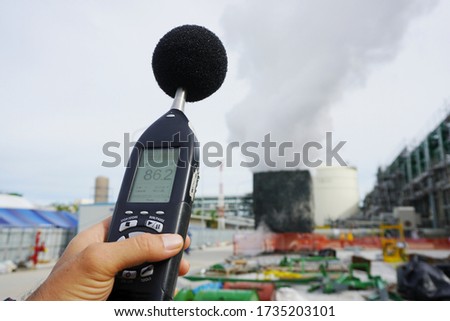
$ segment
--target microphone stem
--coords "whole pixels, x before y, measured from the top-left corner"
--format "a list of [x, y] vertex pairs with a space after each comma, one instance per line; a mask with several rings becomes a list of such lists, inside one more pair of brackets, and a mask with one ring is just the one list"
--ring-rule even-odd
[[182, 88], [178, 88], [175, 95], [173, 103], [171, 109], [177, 109], [183, 112], [184, 112], [185, 103], [186, 99], [186, 91]]

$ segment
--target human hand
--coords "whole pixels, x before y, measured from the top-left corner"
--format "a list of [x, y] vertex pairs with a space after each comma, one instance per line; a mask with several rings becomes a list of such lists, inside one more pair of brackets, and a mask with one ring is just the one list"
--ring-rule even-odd
[[[44, 300], [48, 301], [65, 300], [106, 300], [112, 290], [115, 274], [125, 268], [147, 262], [155, 262], [167, 259], [179, 253], [183, 247], [183, 240], [181, 236], [176, 234], [153, 234], [147, 233], [118, 242], [105, 242], [111, 219], [109, 218], [80, 233], [71, 241], [47, 278], [41, 286], [29, 296], [26, 300]], [[183, 259], [180, 264], [179, 275], [185, 275], [189, 269], [189, 263]], [[184, 248], [188, 247], [191, 239], [187, 236]]]

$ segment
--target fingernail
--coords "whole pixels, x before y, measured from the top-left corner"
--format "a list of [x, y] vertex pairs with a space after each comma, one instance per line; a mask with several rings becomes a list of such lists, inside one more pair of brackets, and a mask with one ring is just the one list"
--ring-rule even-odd
[[165, 234], [167, 235], [162, 235], [163, 245], [164, 243], [164, 248], [167, 250], [172, 250], [177, 249], [181, 247], [183, 243], [183, 240], [181, 236], [177, 234]]

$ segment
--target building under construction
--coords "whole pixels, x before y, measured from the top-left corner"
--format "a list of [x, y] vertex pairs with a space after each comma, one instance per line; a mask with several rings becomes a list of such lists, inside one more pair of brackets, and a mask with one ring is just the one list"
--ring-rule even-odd
[[366, 218], [375, 219], [385, 212], [393, 212], [394, 207], [403, 206], [412, 206], [419, 215], [421, 228], [450, 228], [450, 113], [448, 113], [442, 122], [436, 127], [413, 149], [405, 148], [386, 169], [378, 169], [376, 184], [372, 192], [367, 195], [364, 201], [364, 213]]

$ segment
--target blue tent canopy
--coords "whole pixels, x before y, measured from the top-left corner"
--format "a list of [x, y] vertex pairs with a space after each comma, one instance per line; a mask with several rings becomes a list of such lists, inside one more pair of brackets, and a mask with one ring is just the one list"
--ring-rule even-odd
[[10, 209], [10, 211], [14, 213], [17, 217], [33, 226], [46, 227], [50, 227], [53, 225], [52, 222], [44, 218], [34, 211], [33, 210], [25, 209]]
[[23, 220], [19, 217], [14, 214], [10, 209], [0, 209], [0, 219], [1, 219], [6, 222], [5, 226], [16, 227], [29, 227], [34, 226], [28, 222]]
[[78, 219], [76, 215], [68, 212], [63, 211], [59, 213], [61, 213], [70, 221], [72, 226], [76, 228], [78, 227]]
[[61, 211], [37, 210], [9, 208], [0, 208], [0, 226], [13, 227], [58, 227], [66, 229], [76, 229], [78, 224], [77, 218], [70, 213]]
[[66, 212], [58, 212], [42, 210], [36, 210], [35, 212], [44, 219], [50, 222], [55, 226], [63, 228], [72, 229], [77, 227], [77, 223], [76, 220], [71, 220], [69, 217]]
[[0, 216], [0, 227], [3, 226], [8, 226], [11, 225], [7, 222], [9, 221], [7, 221]]

